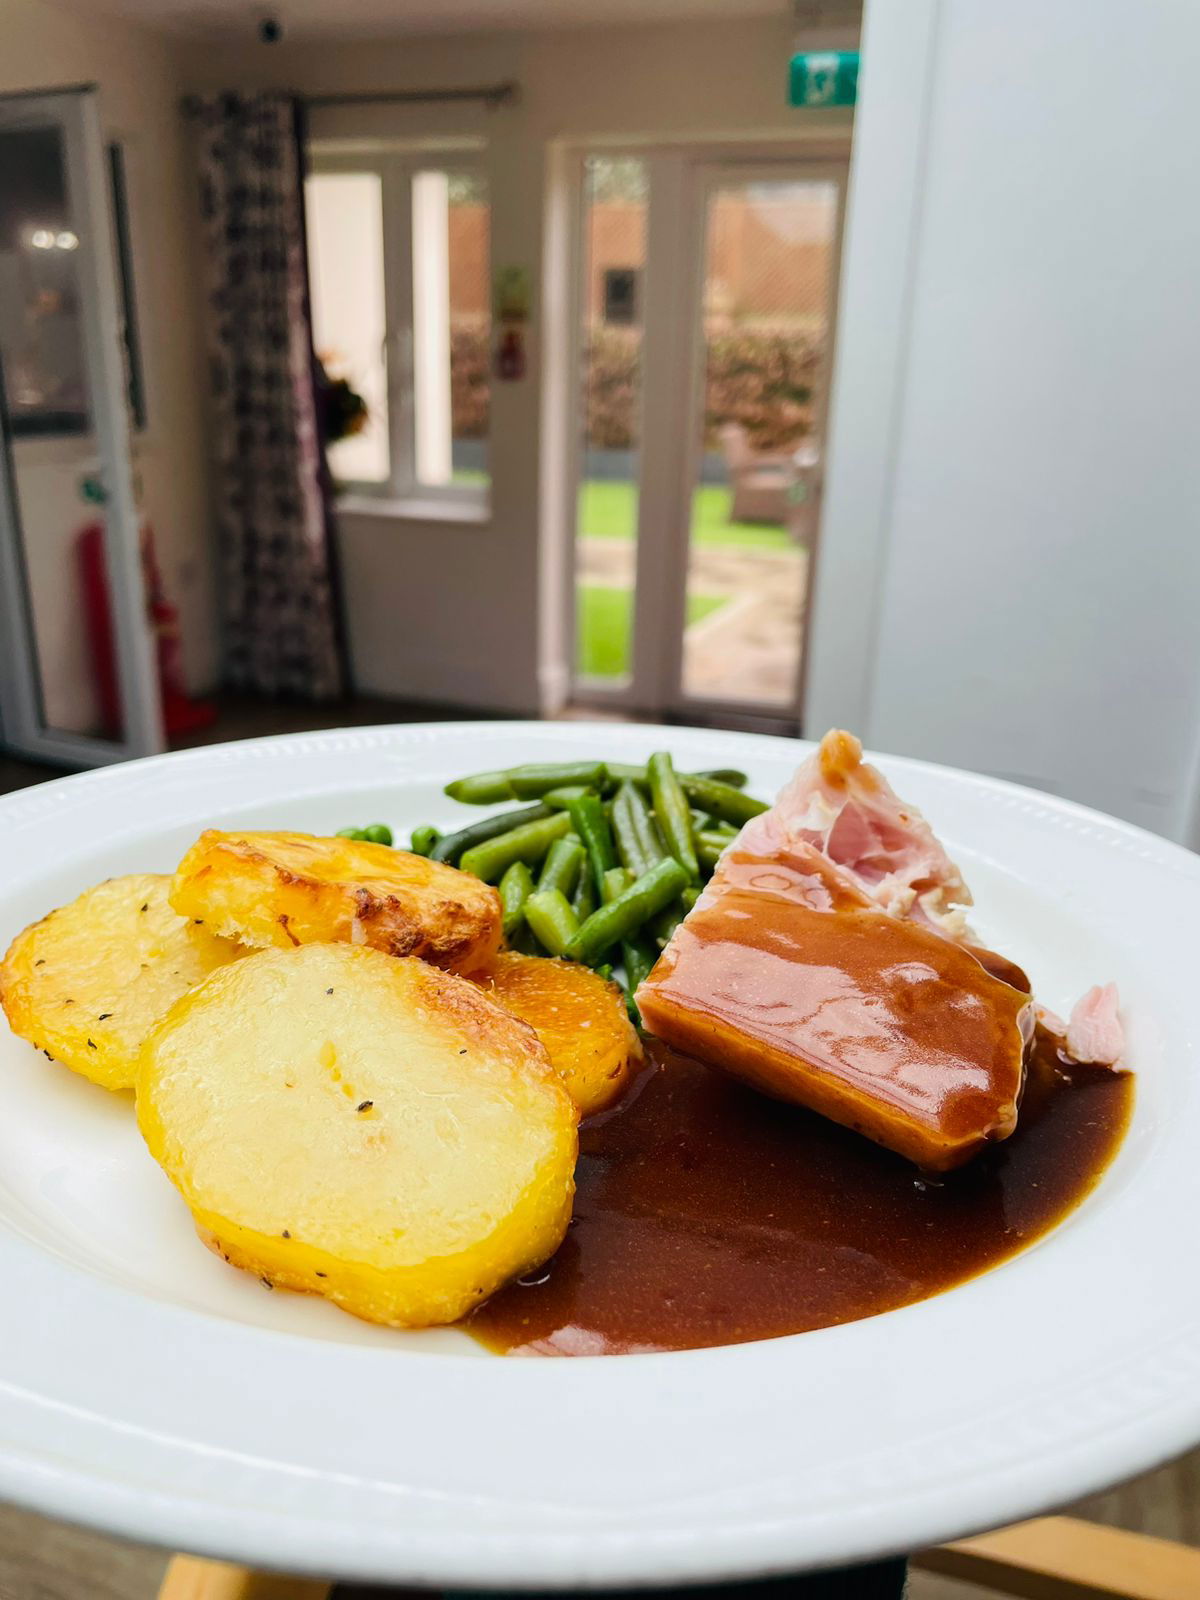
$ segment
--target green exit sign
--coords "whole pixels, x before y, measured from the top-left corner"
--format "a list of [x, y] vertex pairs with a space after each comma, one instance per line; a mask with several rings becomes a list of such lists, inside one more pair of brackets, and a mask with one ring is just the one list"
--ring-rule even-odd
[[856, 99], [859, 64], [859, 51], [818, 51], [797, 53], [792, 57], [790, 71], [789, 104], [801, 107], [836, 107], [853, 105]]

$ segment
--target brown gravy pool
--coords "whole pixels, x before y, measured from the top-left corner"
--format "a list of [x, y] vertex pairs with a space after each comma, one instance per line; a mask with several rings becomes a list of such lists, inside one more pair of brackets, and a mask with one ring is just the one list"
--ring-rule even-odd
[[1032, 1063], [1017, 1132], [961, 1170], [936, 1179], [922, 1176], [911, 1165], [817, 1115], [766, 1098], [651, 1041], [648, 1065], [622, 1103], [583, 1125], [574, 1220], [566, 1240], [549, 1264], [493, 1297], [473, 1318], [469, 1329], [492, 1350], [514, 1354], [591, 1354], [696, 1348], [792, 1334], [863, 1318], [928, 1297], [994, 1266], [1052, 1228], [1094, 1185], [1120, 1144], [1133, 1103], [1133, 1078], [1091, 1068], [1063, 1068], [1044, 1039]]

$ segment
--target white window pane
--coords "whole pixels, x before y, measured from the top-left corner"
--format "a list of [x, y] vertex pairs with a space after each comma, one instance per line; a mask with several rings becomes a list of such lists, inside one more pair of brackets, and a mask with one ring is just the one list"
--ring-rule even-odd
[[367, 404], [366, 422], [360, 429], [329, 447], [330, 468], [338, 480], [352, 482], [386, 482], [391, 471], [388, 438], [381, 180], [377, 173], [316, 173], [306, 180], [308, 247], [315, 349], [332, 381], [344, 380]]
[[416, 476], [422, 487], [483, 486], [487, 480], [487, 441], [490, 395], [490, 216], [485, 179], [479, 171], [432, 165], [413, 174], [414, 405]]

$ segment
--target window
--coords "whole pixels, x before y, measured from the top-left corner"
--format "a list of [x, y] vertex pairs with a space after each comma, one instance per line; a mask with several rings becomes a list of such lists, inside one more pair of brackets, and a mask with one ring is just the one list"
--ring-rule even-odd
[[[4, 372], [1, 396], [13, 437], [86, 435], [91, 427], [86, 391], [87, 379], [78, 290], [77, 236], [72, 227], [62, 132], [55, 126], [35, 126], [0, 130], [0, 168], [6, 179], [0, 199], [0, 368]], [[146, 426], [144, 390], [137, 333], [124, 158], [120, 145], [113, 143], [108, 150], [118, 280], [131, 421], [138, 430]]]
[[315, 346], [329, 382], [325, 405], [331, 470], [342, 488], [404, 500], [439, 500], [468, 512], [486, 504], [490, 350], [489, 259], [490, 217], [486, 181], [477, 153], [392, 150], [352, 155], [316, 147], [305, 189]]

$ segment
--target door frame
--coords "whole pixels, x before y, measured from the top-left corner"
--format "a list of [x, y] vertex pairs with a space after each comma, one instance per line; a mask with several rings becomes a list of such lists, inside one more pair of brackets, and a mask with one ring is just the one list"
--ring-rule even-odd
[[76, 257], [84, 362], [93, 430], [105, 489], [104, 546], [122, 717], [122, 737], [113, 740], [48, 728], [44, 723], [35, 629], [25, 565], [21, 516], [9, 432], [0, 413], [0, 660], [0, 713], [4, 745], [23, 754], [73, 767], [95, 766], [160, 751], [164, 746], [157, 666], [146, 607], [140, 552], [140, 522], [133, 485], [115, 245], [110, 206], [107, 154], [95, 87], [0, 96], [0, 129], [53, 125], [61, 129], [69, 212], [78, 234]]
[[[566, 462], [557, 506], [568, 550], [560, 584], [571, 703], [594, 708], [647, 713], [682, 720], [733, 722], [794, 732], [799, 723], [817, 539], [810, 550], [795, 697], [790, 707], [683, 694], [682, 672], [691, 499], [700, 460], [706, 360], [702, 323], [708, 195], [723, 181], [785, 178], [834, 182], [838, 192], [829, 297], [829, 333], [822, 368], [818, 420], [824, 462], [830, 385], [836, 339], [837, 295], [849, 168], [850, 137], [824, 137], [760, 142], [715, 141], [657, 145], [595, 141], [571, 142], [562, 171], [568, 217], [563, 305], [568, 326], [558, 348], [569, 372]], [[583, 371], [584, 157], [599, 154], [639, 158], [648, 164], [649, 192], [642, 320], [643, 338], [637, 443], [638, 499], [631, 674], [626, 682], [614, 685], [576, 677], [578, 504], [583, 462]]]

